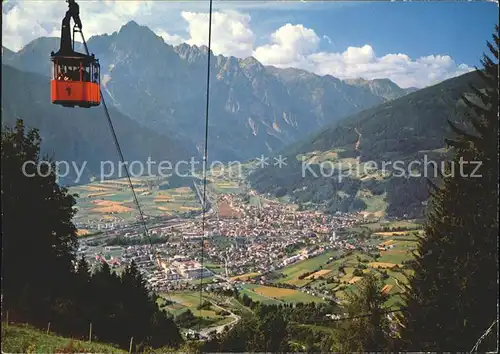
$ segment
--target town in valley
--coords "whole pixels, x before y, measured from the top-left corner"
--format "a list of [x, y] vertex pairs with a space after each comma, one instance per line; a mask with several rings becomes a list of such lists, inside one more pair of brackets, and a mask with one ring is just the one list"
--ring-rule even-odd
[[149, 288], [165, 300], [164, 309], [177, 316], [188, 310], [195, 316], [205, 317], [205, 334], [211, 330], [222, 331], [229, 325], [236, 323], [239, 317], [231, 311], [231, 306], [198, 314], [194, 299], [200, 288], [214, 307], [222, 300], [213, 296], [223, 291], [237, 291], [245, 294], [253, 300], [271, 304], [309, 302], [343, 304], [347, 291], [369, 271], [381, 276], [385, 283], [383, 291], [390, 295], [388, 302], [396, 304], [410, 270], [404, 264], [411, 258], [417, 235], [422, 231], [419, 222], [404, 220], [392, 220], [364, 213], [325, 213], [317, 208], [303, 208], [283, 198], [259, 194], [243, 183], [227, 179], [214, 179], [208, 184], [205, 214], [203, 216], [202, 184], [193, 181], [191, 185], [174, 188], [146, 178], [136, 178], [133, 182], [145, 215], [148, 235], [134, 210], [131, 195], [124, 180], [111, 180], [74, 187], [79, 196], [77, 207], [81, 206], [76, 217], [79, 237], [78, 257], [85, 257], [92, 267], [106, 262], [118, 274], [133, 260], [143, 275]]

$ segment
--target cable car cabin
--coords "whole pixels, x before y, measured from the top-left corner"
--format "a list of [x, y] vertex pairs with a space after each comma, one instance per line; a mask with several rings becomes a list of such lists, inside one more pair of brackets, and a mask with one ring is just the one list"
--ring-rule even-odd
[[100, 67], [97, 59], [93, 56], [85, 55], [74, 51], [70, 56], [64, 56], [52, 55], [51, 60], [53, 64], [51, 83], [51, 100], [53, 104], [57, 104], [66, 107], [73, 107], [77, 106], [87, 108], [100, 105]]

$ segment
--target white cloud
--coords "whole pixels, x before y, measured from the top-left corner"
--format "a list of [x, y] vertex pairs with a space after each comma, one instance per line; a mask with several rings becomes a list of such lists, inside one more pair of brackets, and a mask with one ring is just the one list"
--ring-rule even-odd
[[58, 13], [54, 6], [53, 2], [44, 6], [44, 3], [39, 1], [33, 1], [27, 6], [22, 6], [28, 4], [18, 4], [15, 2], [2, 2], [2, 41], [4, 46], [14, 50], [18, 50], [29, 41], [35, 38], [42, 36], [59, 35], [60, 27], [60, 22], [65, 13], [60, 11], [60, 15], [59, 26], [53, 21], [42, 21], [42, 19], [53, 17], [53, 13]]
[[[208, 23], [207, 4], [201, 2], [181, 3], [153, 1], [107, 1], [80, 1], [80, 13], [86, 38], [99, 34], [117, 32], [127, 21], [134, 20], [139, 24], [149, 26], [168, 43], [176, 45], [184, 41], [191, 44], [208, 45]], [[62, 1], [38, 1], [26, 0], [24, 1], [2, 1], [2, 37], [3, 45], [13, 50], [17, 51], [32, 40], [42, 36], [59, 36], [61, 23], [68, 6]], [[213, 16], [212, 31], [212, 45], [214, 52], [228, 55], [243, 56], [251, 55], [255, 36], [250, 27], [250, 16], [238, 12], [233, 9], [238, 4], [223, 3], [224, 12], [214, 11]], [[262, 3], [247, 3], [247, 7], [262, 6]]]
[[378, 57], [371, 45], [367, 44], [361, 47], [349, 47], [343, 52], [332, 52], [316, 51], [320, 40], [313, 30], [305, 28], [301, 25], [286, 24], [271, 35], [271, 43], [258, 47], [254, 52], [254, 56], [264, 64], [280, 67], [296, 67], [322, 75], [331, 75], [341, 79], [356, 78], [361, 77], [365, 79], [389, 78], [401, 87], [423, 87], [437, 83], [446, 79], [466, 73], [474, 69], [464, 64], [459, 65], [449, 56], [434, 55], [413, 59], [405, 54], [389, 54]]
[[364, 47], [348, 47], [346, 51], [342, 53], [343, 61], [348, 64], [355, 65], [367, 64], [371, 62], [375, 59], [375, 54], [371, 46], [367, 45], [362, 46]]
[[172, 35], [167, 32], [160, 29], [158, 30], [154, 30], [155, 33], [163, 38], [163, 40], [167, 43], [175, 46], [176, 45], [186, 42], [186, 39], [181, 36], [177, 35]]
[[[200, 8], [200, 2], [188, 4], [178, 3], [171, 3], [160, 1], [121, 1], [101, 0], [99, 1], [80, 1], [80, 16], [82, 20], [84, 33], [87, 39], [94, 35], [118, 31], [126, 22], [133, 20], [142, 25], [146, 25], [152, 29], [156, 29], [163, 34], [170, 34], [165, 39], [178, 43], [179, 34], [171, 34], [173, 30], [180, 25], [185, 26], [184, 22], [180, 16], [181, 8], [193, 9]], [[42, 36], [60, 36], [61, 22], [67, 10], [67, 5], [64, 1], [30, 0], [2, 1], [2, 41], [4, 46], [16, 51], [31, 41]], [[165, 29], [165, 24], [171, 26]]]
[[322, 75], [328, 74], [342, 79], [363, 77], [365, 79], [388, 78], [402, 87], [423, 87], [437, 83], [446, 79], [466, 73], [474, 69], [464, 64], [459, 65], [449, 56], [434, 55], [413, 59], [404, 54], [388, 54], [377, 58], [371, 46], [367, 45], [360, 48], [350, 47], [342, 53], [332, 53], [318, 52], [310, 55], [302, 62], [295, 65]]
[[[265, 44], [255, 47], [255, 35], [252, 28], [258, 28], [259, 23], [251, 23], [251, 16], [236, 10], [266, 9], [283, 10], [320, 9], [320, 4], [310, 4], [296, 3], [291, 4], [239, 2], [222, 2], [215, 4], [217, 7], [213, 14], [212, 33], [212, 50], [217, 54], [232, 55], [238, 57], [254, 56], [264, 64], [280, 67], [297, 67], [322, 75], [329, 74], [342, 79], [362, 77], [366, 79], [388, 78], [403, 87], [415, 86], [423, 87], [472, 70], [466, 65], [457, 63], [449, 56], [436, 54], [419, 58], [411, 58], [403, 53], [376, 54], [375, 49], [369, 43], [359, 47], [349, 47], [343, 51], [336, 52], [320, 50], [320, 41], [332, 44], [331, 38], [326, 35], [318, 35], [315, 31], [300, 24], [287, 23], [268, 36]], [[80, 1], [80, 9], [84, 32], [87, 38], [97, 34], [112, 33], [131, 20], [151, 28], [168, 43], [175, 45], [184, 42], [191, 44], [208, 45], [208, 4], [201, 2], [130, 1], [107, 1]], [[32, 40], [42, 36], [59, 36], [61, 21], [67, 9], [67, 5], [62, 1], [27, 0], [23, 1], [2, 1], [2, 37], [3, 45], [10, 49], [17, 51]]]
[[[216, 54], [232, 55], [238, 57], [246, 57], [251, 55], [253, 46], [255, 40], [255, 36], [250, 26], [250, 16], [233, 10], [228, 10], [224, 12], [214, 12], [212, 18], [212, 38], [211, 49]], [[206, 13], [186, 12], [182, 12], [182, 16], [188, 24], [188, 30], [190, 37], [186, 42], [191, 45], [208, 45], [208, 31], [209, 15]]]
[[267, 44], [259, 47], [254, 51], [253, 56], [258, 60], [266, 64], [278, 66], [289, 65], [304, 60], [304, 56], [313, 52], [318, 48], [320, 40], [314, 30], [305, 28], [303, 25], [293, 25], [289, 23], [280, 28], [270, 36], [271, 44]]

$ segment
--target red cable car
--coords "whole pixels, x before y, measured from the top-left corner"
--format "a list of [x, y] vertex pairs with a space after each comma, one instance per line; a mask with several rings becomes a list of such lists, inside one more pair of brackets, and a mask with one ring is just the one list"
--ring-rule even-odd
[[57, 104], [66, 107], [72, 107], [77, 106], [87, 108], [100, 105], [100, 92], [99, 65], [96, 59], [90, 56], [66, 56], [54, 55], [51, 59], [53, 63], [52, 77], [51, 82], [51, 100], [53, 104]]
[[[53, 104], [57, 104], [66, 107], [73, 107], [77, 106], [87, 108], [100, 105], [100, 68], [99, 63], [94, 54], [90, 55], [81, 53], [74, 51], [74, 36], [75, 32], [81, 32], [82, 25], [79, 16], [79, 8], [77, 3], [73, 0], [67, 0], [69, 7], [65, 17], [62, 22], [60, 50], [57, 53], [51, 52], [51, 60], [53, 63], [51, 82], [51, 100]], [[73, 31], [73, 42], [71, 38], [70, 25], [70, 21], [72, 17], [75, 23]]]

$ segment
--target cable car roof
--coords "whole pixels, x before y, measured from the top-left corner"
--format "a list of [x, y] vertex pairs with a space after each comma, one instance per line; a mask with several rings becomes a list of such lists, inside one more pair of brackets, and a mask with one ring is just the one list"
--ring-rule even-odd
[[94, 63], [98, 63], [98, 59], [94, 57], [96, 56], [91, 55], [87, 55], [80, 53], [76, 52], [70, 53], [66, 53], [62, 55], [58, 53], [51, 53], [51, 61], [56, 61], [61, 63], [64, 64], [64, 62], [78, 62], [78, 63], [82, 62], [87, 64]]

